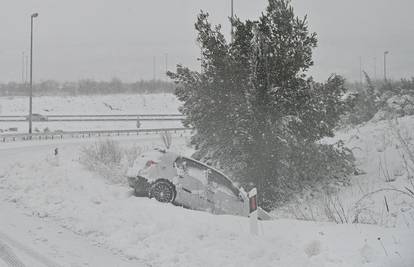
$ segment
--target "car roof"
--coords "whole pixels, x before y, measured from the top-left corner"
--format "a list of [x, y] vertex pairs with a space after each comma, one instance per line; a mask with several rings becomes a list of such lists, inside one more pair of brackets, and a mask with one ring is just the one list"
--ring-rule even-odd
[[160, 153], [159, 156], [165, 160], [166, 159], [175, 161], [176, 159], [181, 158], [192, 161], [205, 167], [213, 170], [224, 177], [225, 177], [225, 179], [229, 181], [232, 185], [236, 187], [234, 184], [234, 183], [227, 175], [213, 167], [210, 166], [202, 162], [186, 156], [183, 156], [177, 153], [168, 151], [166, 152], [161, 151], [157, 149], [157, 150], [152, 151], [155, 153], [151, 153], [152, 155]]
[[203, 163], [199, 161], [188, 157], [182, 156], [180, 157], [191, 161], [192, 161], [201, 165], [207, 168], [211, 169], [216, 172], [222, 176], [238, 191], [240, 190], [235, 186], [235, 185], [233, 181], [226, 175], [222, 172], [214, 168]]

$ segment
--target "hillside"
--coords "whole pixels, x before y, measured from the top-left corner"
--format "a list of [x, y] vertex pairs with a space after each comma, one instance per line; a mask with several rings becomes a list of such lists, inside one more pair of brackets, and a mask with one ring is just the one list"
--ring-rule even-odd
[[289, 217], [310, 220], [345, 222], [357, 222], [392, 227], [411, 228], [414, 224], [414, 166], [413, 152], [414, 148], [414, 116], [406, 116], [397, 120], [373, 122], [369, 122], [354, 128], [343, 129], [337, 132], [335, 137], [323, 140], [323, 142], [332, 143], [342, 140], [348, 148], [352, 150], [355, 155], [358, 173], [350, 178], [350, 184], [332, 184], [328, 186], [316, 185], [288, 205], [274, 212], [275, 216], [284, 218]]
[[[35, 216], [48, 223], [68, 229], [88, 242], [107, 249], [122, 258], [140, 262], [146, 266], [408, 266], [414, 265], [412, 246], [414, 239], [414, 219], [412, 198], [389, 192], [369, 196], [366, 209], [373, 212], [371, 217], [363, 212], [359, 216], [359, 223], [351, 224], [354, 213], [350, 208], [361, 196], [380, 188], [402, 188], [410, 184], [398, 154], [401, 150], [392, 134], [392, 129], [399, 129], [411, 137], [414, 117], [407, 117], [399, 120], [398, 128], [390, 128], [387, 122], [369, 123], [358, 128], [340, 131], [336, 138], [344, 139], [347, 145], [355, 150], [359, 168], [365, 173], [351, 178], [350, 186], [336, 185], [337, 190], [331, 199], [339, 199], [344, 207], [349, 224], [338, 224], [331, 222], [317, 222], [325, 219], [323, 194], [314, 193], [302, 199], [309, 204], [300, 203], [285, 210], [297, 209], [295, 214], [313, 214], [314, 221], [303, 221], [301, 217], [260, 222], [260, 235], [256, 237], [249, 234], [249, 222], [247, 218], [231, 216], [219, 216], [197, 211], [193, 211], [143, 198], [134, 197], [129, 188], [97, 173], [86, 170], [79, 162], [80, 149], [89, 141], [56, 143], [50, 141], [41, 146], [20, 147], [11, 143], [0, 150], [1, 157], [8, 155], [7, 160], [1, 162], [0, 189], [2, 200], [31, 216]], [[138, 145], [146, 149], [162, 145], [159, 137], [120, 139], [122, 146]], [[393, 182], [387, 182], [378, 172], [378, 159], [386, 156], [386, 165], [390, 176], [397, 179]], [[185, 138], [175, 136], [173, 150], [189, 153]], [[51, 153], [56, 145], [60, 150], [60, 158], [54, 158]], [[390, 212], [386, 213], [383, 202], [386, 194]], [[63, 251], [58, 251], [56, 255], [48, 253], [49, 258], [56, 260]], [[279, 218], [288, 213], [275, 211]], [[62, 266], [68, 266], [70, 261], [61, 261]], [[35, 241], [27, 244], [35, 248]], [[373, 222], [365, 219], [373, 217]]]

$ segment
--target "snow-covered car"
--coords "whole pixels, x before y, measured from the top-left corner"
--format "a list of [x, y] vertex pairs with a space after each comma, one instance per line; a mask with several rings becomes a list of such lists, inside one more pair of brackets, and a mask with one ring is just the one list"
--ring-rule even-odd
[[147, 196], [155, 199], [161, 202], [169, 202], [186, 207], [197, 210], [209, 211], [215, 214], [228, 214], [244, 216], [248, 216], [249, 210], [249, 201], [246, 193], [241, 187], [239, 188], [227, 177], [219, 171], [196, 160], [170, 152], [154, 151], [143, 155], [136, 160], [133, 167], [129, 169], [127, 174], [129, 185], [134, 188], [136, 196]]
[[[34, 113], [33, 115], [32, 113], [32, 121], [47, 121], [48, 119], [48, 117], [44, 115]], [[30, 116], [26, 116], [26, 120], [30, 120]]]

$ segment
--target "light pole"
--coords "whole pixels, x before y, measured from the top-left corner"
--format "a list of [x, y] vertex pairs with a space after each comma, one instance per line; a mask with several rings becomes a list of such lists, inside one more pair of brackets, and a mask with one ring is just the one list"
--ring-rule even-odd
[[233, 43], [234, 32], [233, 25], [234, 13], [234, 9], [233, 0], [231, 0], [231, 42]]
[[153, 56], [153, 81], [157, 80], [156, 79], [156, 56]]
[[24, 77], [25, 73], [25, 53], [23, 50], [22, 55], [22, 82], [23, 86], [25, 82], [25, 75]]
[[361, 88], [363, 83], [362, 72], [362, 56], [360, 56], [359, 59], [359, 69], [360, 83]]
[[37, 17], [38, 17], [38, 13], [33, 13], [31, 16], [31, 31], [30, 50], [30, 88], [29, 107], [29, 134], [33, 133], [32, 132], [32, 106], [33, 86], [33, 19]]
[[165, 58], [165, 74], [167, 78], [168, 81], [168, 74], [167, 76], [168, 70], [168, 53], [166, 53], [164, 54]]
[[384, 80], [386, 83], [387, 79], [387, 68], [386, 61], [386, 57], [389, 52], [390, 51], [385, 51], [384, 54]]

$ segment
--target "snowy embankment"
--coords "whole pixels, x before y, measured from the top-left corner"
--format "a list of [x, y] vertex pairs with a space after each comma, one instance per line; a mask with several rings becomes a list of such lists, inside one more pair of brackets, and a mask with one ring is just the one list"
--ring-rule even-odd
[[[95, 245], [105, 247], [114, 253], [149, 266], [376, 266], [413, 266], [414, 262], [413, 246], [414, 242], [414, 232], [412, 227], [386, 228], [370, 225], [321, 223], [292, 220], [274, 220], [260, 223], [260, 235], [256, 237], [249, 234], [248, 218], [229, 216], [218, 216], [202, 212], [193, 211], [143, 198], [137, 198], [131, 195], [131, 190], [125, 186], [114, 184], [94, 173], [85, 170], [79, 162], [79, 144], [68, 143], [59, 145], [59, 159], [53, 157], [52, 152], [57, 143], [40, 147], [9, 148], [0, 147], [0, 192], [1, 200], [8, 202], [49, 223], [57, 224], [85, 238]], [[138, 139], [134, 141], [123, 140], [124, 145], [136, 144], [148, 147], [161, 144], [159, 139], [148, 140]], [[175, 145], [174, 150], [183, 151], [187, 150], [185, 143], [181, 138], [176, 137], [172, 140]], [[69, 262], [60, 262], [64, 266], [69, 266]]]
[[414, 159], [413, 155], [414, 149], [414, 116], [410, 116], [391, 121], [369, 122], [359, 127], [339, 131], [334, 138], [323, 140], [332, 143], [342, 139], [346, 147], [352, 150], [355, 156], [359, 174], [351, 177], [349, 185], [332, 185], [310, 190], [288, 205], [274, 212], [274, 215], [280, 218], [295, 218], [309, 220], [345, 222], [351, 223], [356, 222], [391, 227], [396, 227], [414, 230]]
[[[33, 98], [33, 113], [45, 115], [113, 115], [136, 114], [178, 114], [178, 108], [180, 104], [176, 97], [171, 94], [151, 94], [147, 95], [131, 94], [116, 94], [112, 95], [76, 96], [45, 96]], [[47, 128], [52, 131], [57, 130], [70, 131], [91, 130], [136, 129], [136, 121], [112, 121], [104, 122], [100, 121], [96, 122], [43, 122], [35, 121], [33, 124], [33, 130], [42, 132]], [[0, 115], [26, 115], [29, 113], [28, 101], [28, 97], [0, 97]], [[161, 128], [182, 127], [180, 121], [141, 121], [141, 128]], [[28, 122], [0, 122], [0, 129], [5, 131], [11, 128], [17, 128], [18, 132], [28, 132]]]

